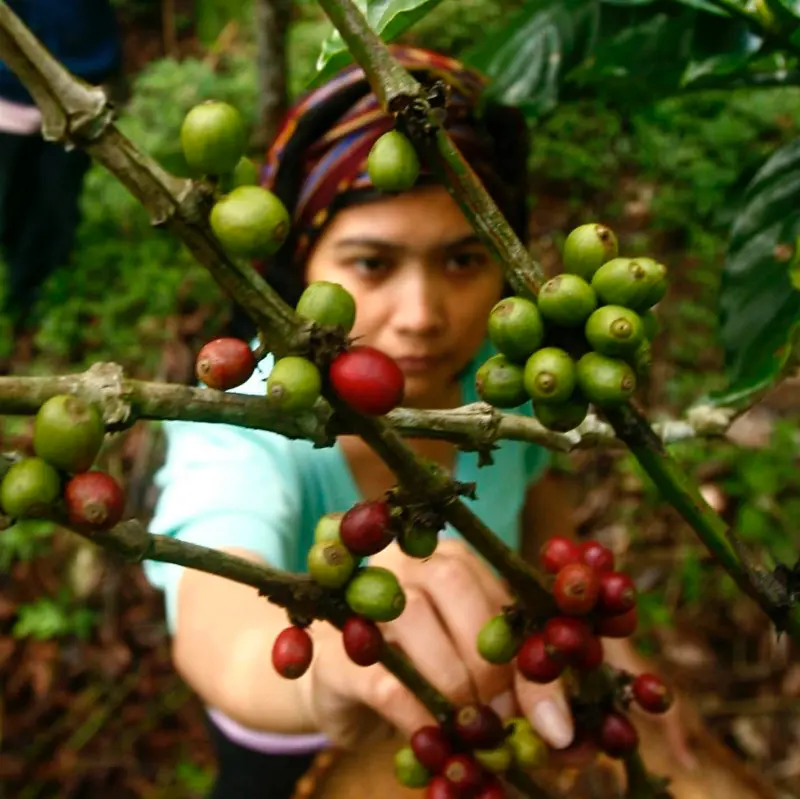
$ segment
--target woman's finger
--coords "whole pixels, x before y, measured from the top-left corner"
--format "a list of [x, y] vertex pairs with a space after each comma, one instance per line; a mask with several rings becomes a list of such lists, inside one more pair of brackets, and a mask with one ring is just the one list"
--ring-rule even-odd
[[575, 735], [574, 722], [560, 680], [544, 685], [534, 683], [517, 674], [515, 680], [516, 697], [522, 714], [527, 718], [538, 733], [555, 749], [564, 749], [572, 743]]
[[499, 612], [501, 607], [512, 603], [512, 598], [504, 584], [482, 559], [461, 541], [450, 539], [443, 539], [436, 550], [444, 554], [459, 558], [470, 565], [487, 596], [498, 610], [494, 612]]
[[486, 703], [512, 690], [513, 669], [509, 666], [492, 665], [480, 656], [477, 647], [477, 638], [482, 626], [500, 610], [499, 606], [488, 597], [477, 567], [462, 557], [445, 556], [425, 563], [425, 580], [420, 585], [431, 601], [457, 651], [457, 655], [470, 677], [480, 700]]
[[[407, 583], [405, 587], [406, 605], [399, 618], [382, 626], [385, 639], [390, 643], [397, 645], [411, 661], [420, 673], [453, 702], [459, 703], [472, 701], [476, 698], [475, 689], [469, 670], [450, 632], [443, 623], [433, 606], [428, 593], [417, 585]], [[462, 597], [455, 593], [462, 611]]]

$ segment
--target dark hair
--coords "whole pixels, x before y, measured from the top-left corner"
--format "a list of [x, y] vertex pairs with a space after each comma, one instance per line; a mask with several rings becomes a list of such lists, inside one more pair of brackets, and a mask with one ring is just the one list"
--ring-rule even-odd
[[[528, 237], [527, 170], [529, 135], [524, 118], [518, 109], [487, 101], [473, 123], [481, 128], [488, 152], [483, 169], [473, 164], [479, 177], [518, 237], [525, 243]], [[291, 212], [296, 205], [303, 181], [304, 153], [346, 110], [371, 88], [365, 80], [333, 96], [327, 103], [310, 111], [303, 125], [298, 127], [287, 147], [272, 190]], [[285, 301], [294, 307], [306, 285], [304, 272], [296, 266], [295, 255], [300, 231], [293, 228], [281, 249], [265, 263], [259, 265], [266, 279]], [[353, 205], [366, 203], [387, 196], [378, 190], [366, 188], [337, 195], [329, 208], [326, 224], [314, 233], [317, 238], [339, 211]], [[255, 326], [238, 304], [234, 304], [229, 327], [229, 334], [248, 340], [256, 334]], [[422, 177], [419, 184], [437, 184], [434, 177]], [[422, 83], [426, 82], [425, 70], [420, 70], [415, 75]]]

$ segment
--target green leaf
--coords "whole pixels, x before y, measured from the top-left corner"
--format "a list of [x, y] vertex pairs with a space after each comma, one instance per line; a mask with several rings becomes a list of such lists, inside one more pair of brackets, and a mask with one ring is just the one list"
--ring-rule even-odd
[[[442, 0], [353, 0], [355, 4], [364, 13], [371, 28], [386, 42], [394, 40], [439, 4]], [[311, 82], [311, 86], [317, 86], [325, 82], [334, 74], [352, 62], [352, 58], [338, 31], [334, 29], [324, 41], [316, 63], [317, 73]]]
[[495, 100], [520, 107], [528, 117], [538, 117], [550, 111], [558, 103], [560, 82], [564, 74], [587, 57], [595, 43], [598, 30], [600, 9], [599, 0], [536, 0], [509, 18], [506, 25], [485, 38], [483, 42], [463, 56], [466, 62], [487, 74], [491, 81], [487, 94]]
[[800, 137], [774, 152], [747, 187], [742, 206], [733, 228], [724, 267], [719, 301], [720, 335], [726, 354], [726, 370], [730, 385], [724, 394], [741, 398], [770, 384], [786, 364], [800, 330], [800, 294], [791, 277], [797, 268], [800, 231]]

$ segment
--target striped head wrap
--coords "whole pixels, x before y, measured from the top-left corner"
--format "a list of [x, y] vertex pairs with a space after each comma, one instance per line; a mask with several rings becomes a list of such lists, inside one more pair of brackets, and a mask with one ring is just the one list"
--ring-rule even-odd
[[[315, 238], [336, 210], [338, 200], [359, 191], [372, 189], [366, 169], [367, 156], [376, 140], [394, 127], [394, 117], [382, 109], [361, 68], [354, 65], [343, 70], [322, 86], [303, 95], [287, 113], [262, 167], [261, 185], [275, 192], [285, 203], [292, 217], [292, 232], [285, 245], [294, 263], [302, 262]], [[481, 74], [444, 55], [417, 47], [390, 45], [392, 56], [425, 84], [439, 79], [449, 87], [445, 128], [490, 192], [505, 191], [508, 181], [519, 180], [519, 164], [506, 176], [498, 173], [497, 163], [504, 156], [498, 153], [492, 137], [477, 121], [476, 110], [487, 80]], [[524, 126], [519, 117], [510, 123]], [[429, 176], [423, 167], [422, 180]]]

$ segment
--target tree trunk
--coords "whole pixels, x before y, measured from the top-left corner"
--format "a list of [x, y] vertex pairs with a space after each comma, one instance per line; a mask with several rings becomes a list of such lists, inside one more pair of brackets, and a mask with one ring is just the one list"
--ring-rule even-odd
[[272, 141], [276, 133], [278, 124], [287, 106], [287, 71], [286, 48], [288, 29], [291, 13], [291, 0], [255, 0], [254, 7], [257, 50], [258, 85], [258, 124], [254, 136], [253, 145], [262, 150]]

